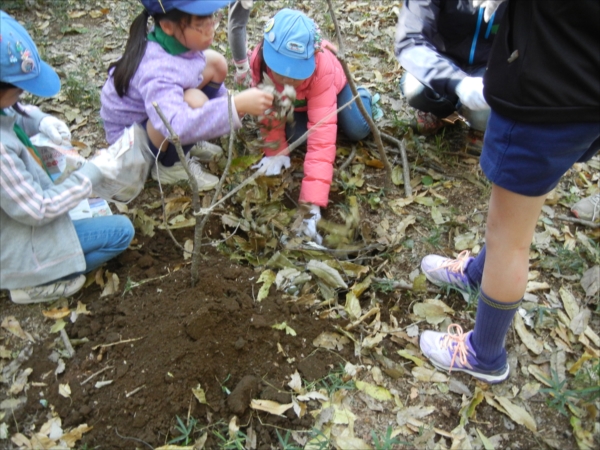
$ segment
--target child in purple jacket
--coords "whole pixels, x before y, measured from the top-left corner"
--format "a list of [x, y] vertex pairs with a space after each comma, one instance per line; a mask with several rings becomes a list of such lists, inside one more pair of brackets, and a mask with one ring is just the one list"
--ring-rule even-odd
[[[180, 162], [174, 145], [167, 140], [169, 133], [152, 104], [157, 103], [175, 132], [179, 136], [191, 170], [201, 190], [211, 190], [217, 185], [218, 178], [202, 171], [199, 161], [207, 161], [221, 154], [221, 148], [203, 142], [230, 133], [228, 100], [223, 82], [227, 74], [227, 61], [221, 54], [209, 49], [220, 15], [220, 10], [232, 0], [214, 0], [198, 2], [179, 2], [175, 0], [140, 0], [146, 9], [133, 21], [123, 57], [109, 67], [109, 77], [102, 90], [100, 115], [104, 121], [107, 141], [112, 145], [122, 134], [124, 129], [136, 123], [141, 124], [147, 131], [151, 150], [157, 155], [157, 162], [152, 171], [152, 177], [163, 183], [174, 183], [188, 178]], [[272, 106], [273, 96], [253, 87], [232, 97], [234, 127], [241, 127], [240, 117], [245, 114], [260, 115]], [[147, 34], [147, 23], [150, 16], [154, 19], [154, 28]]]

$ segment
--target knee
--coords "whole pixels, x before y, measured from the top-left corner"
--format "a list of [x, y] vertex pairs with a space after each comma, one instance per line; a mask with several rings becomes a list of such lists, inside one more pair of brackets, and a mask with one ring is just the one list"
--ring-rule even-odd
[[115, 216], [117, 221], [117, 225], [121, 231], [121, 237], [116, 244], [119, 251], [123, 251], [128, 248], [135, 235], [135, 230], [133, 225], [131, 221], [128, 217], [124, 216]]
[[225, 57], [219, 53], [212, 51], [207, 54], [207, 68], [211, 74], [211, 81], [220, 83], [224, 81], [226, 77], [228, 72], [228, 68], [227, 61]]
[[192, 109], [196, 109], [201, 107], [209, 100], [205, 93], [198, 89], [189, 89], [184, 92], [184, 100]]

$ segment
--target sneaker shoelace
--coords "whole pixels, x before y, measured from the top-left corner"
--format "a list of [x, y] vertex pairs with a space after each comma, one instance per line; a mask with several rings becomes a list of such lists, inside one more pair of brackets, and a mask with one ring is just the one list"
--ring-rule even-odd
[[452, 358], [450, 364], [449, 373], [451, 372], [457, 357], [458, 357], [460, 364], [464, 366], [469, 366], [467, 358], [468, 349], [465, 341], [467, 336], [464, 334], [461, 326], [457, 324], [450, 324], [446, 335], [441, 340], [441, 347], [444, 349], [448, 349], [452, 350]]
[[464, 250], [458, 255], [456, 259], [447, 261], [443, 263], [438, 267], [430, 271], [437, 271], [442, 269], [446, 269], [453, 273], [458, 273], [464, 276], [464, 269], [468, 260], [470, 256], [470, 252], [468, 250]]

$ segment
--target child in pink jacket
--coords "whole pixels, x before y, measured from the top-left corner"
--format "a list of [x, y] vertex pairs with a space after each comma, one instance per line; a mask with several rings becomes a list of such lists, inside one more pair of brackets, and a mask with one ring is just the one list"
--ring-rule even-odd
[[[264, 71], [273, 81], [280, 93], [286, 84], [296, 88], [294, 124], [290, 126], [276, 126], [264, 137], [267, 143], [278, 142], [278, 148], [264, 149], [265, 157], [255, 166], [266, 175], [278, 175], [284, 167], [290, 168], [290, 157], [281, 152], [308, 130], [320, 123], [308, 137], [303, 179], [300, 194], [300, 202], [309, 204], [312, 217], [304, 221], [302, 232], [320, 244], [321, 239], [316, 230], [316, 224], [320, 218], [320, 207], [326, 207], [333, 175], [333, 165], [336, 154], [336, 143], [338, 123], [344, 133], [350, 140], [357, 141], [366, 137], [370, 132], [370, 128], [355, 103], [323, 121], [340, 106], [350, 101], [352, 94], [342, 67], [334, 53], [330, 49], [333, 45], [321, 39], [318, 26], [302, 12], [284, 8], [265, 24], [263, 41], [253, 50], [250, 62], [253, 84], [261, 83]], [[358, 89], [367, 111], [371, 114], [371, 96], [365, 88]]]

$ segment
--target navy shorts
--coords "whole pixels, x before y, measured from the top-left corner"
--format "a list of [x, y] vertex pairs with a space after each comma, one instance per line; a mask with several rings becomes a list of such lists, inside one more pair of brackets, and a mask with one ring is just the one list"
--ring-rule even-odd
[[560, 179], [574, 163], [588, 161], [600, 150], [600, 123], [565, 123], [543, 124], [519, 122], [505, 117], [492, 111], [484, 138], [484, 144], [480, 161], [481, 168], [491, 182], [511, 192], [532, 197], [545, 195], [556, 187]]

